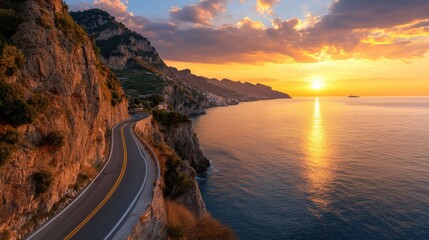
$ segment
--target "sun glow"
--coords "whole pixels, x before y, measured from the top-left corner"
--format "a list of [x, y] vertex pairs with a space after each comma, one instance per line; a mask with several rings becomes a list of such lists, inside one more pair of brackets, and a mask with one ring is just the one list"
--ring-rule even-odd
[[323, 88], [324, 86], [323, 79], [318, 77], [316, 78], [315, 78], [312, 80], [311, 87], [313, 90], [319, 90]]

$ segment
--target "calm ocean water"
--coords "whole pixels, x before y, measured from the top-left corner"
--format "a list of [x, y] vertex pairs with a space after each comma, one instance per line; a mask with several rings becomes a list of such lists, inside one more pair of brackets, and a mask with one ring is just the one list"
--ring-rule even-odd
[[429, 239], [429, 98], [417, 97], [364, 97], [360, 98], [301, 98], [244, 103], [237, 106], [208, 109], [208, 114], [193, 119], [195, 129], [200, 140], [203, 151], [212, 162], [210, 173], [199, 181], [208, 210], [216, 217], [233, 228], [241, 239]]

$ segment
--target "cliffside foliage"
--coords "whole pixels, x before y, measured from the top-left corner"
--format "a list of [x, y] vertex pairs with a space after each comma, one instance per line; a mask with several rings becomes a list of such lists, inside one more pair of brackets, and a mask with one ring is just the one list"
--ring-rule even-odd
[[46, 146], [51, 146], [57, 148], [59, 148], [63, 146], [64, 144], [64, 137], [62, 133], [58, 131], [51, 131], [53, 132], [49, 132], [46, 136], [44, 136], [42, 140], [41, 145]]
[[14, 46], [6, 43], [2, 43], [0, 40], [0, 78], [10, 77], [11, 76], [15, 73], [17, 69], [21, 68], [24, 62], [24, 57], [20, 50]]
[[52, 21], [48, 16], [44, 15], [40, 16], [40, 17], [36, 19], [36, 24], [40, 25], [41, 26], [46, 29], [51, 29], [53, 25], [52, 22]]
[[[17, 14], [15, 9], [17, 6], [12, 3], [7, 3], [4, 1], [0, 1], [0, 33], [1, 31], [0, 37], [1, 35], [0, 40], [3, 40], [9, 38], [13, 35], [17, 28], [22, 22], [23, 21], [21, 17]], [[12, 2], [16, 2], [14, 1], [9, 1]]]
[[68, 11], [68, 7], [64, 2], [63, 5], [63, 12], [59, 13], [55, 13], [55, 26], [59, 29], [71, 40], [79, 43], [83, 43], [85, 40], [86, 33], [79, 24], [77, 24], [69, 14]]
[[43, 170], [42, 171], [34, 173], [31, 177], [35, 191], [36, 198], [37, 197], [41, 194], [47, 192], [50, 187], [52, 183], [53, 178], [51, 173], [47, 171]]
[[169, 236], [173, 239], [193, 239], [216, 240], [220, 239], [225, 240], [229, 240], [238, 239], [230, 228], [224, 225], [210, 215], [208, 214], [200, 219], [198, 219], [195, 215], [182, 205], [172, 201], [166, 201], [167, 219], [167, 229]]
[[179, 197], [187, 191], [191, 184], [191, 180], [189, 176], [183, 173], [180, 169], [182, 162], [181, 158], [175, 154], [170, 154], [172, 155], [167, 156], [166, 167], [166, 171], [164, 175], [164, 181], [165, 185], [164, 190], [164, 196], [172, 197], [173, 199]]
[[19, 143], [21, 137], [19, 133], [16, 129], [12, 128], [7, 128], [7, 129], [0, 132], [0, 166], [9, 158], [17, 147]]
[[120, 84], [114, 75], [109, 71], [108, 72], [107, 85], [110, 91], [111, 95], [111, 104], [114, 106], [118, 105], [117, 104], [122, 102], [125, 96], [122, 93], [121, 87]]
[[7, 123], [16, 127], [25, 124], [32, 123], [37, 116], [46, 109], [48, 103], [48, 99], [42, 95], [38, 94], [33, 94], [29, 99], [25, 99], [22, 88], [15, 84], [5, 82], [0, 79], [0, 115], [1, 119]]
[[159, 110], [155, 109], [151, 112], [155, 120], [160, 124], [168, 129], [172, 127], [182, 123], [190, 123], [190, 121], [188, 117], [178, 112], [169, 112], [165, 110]]

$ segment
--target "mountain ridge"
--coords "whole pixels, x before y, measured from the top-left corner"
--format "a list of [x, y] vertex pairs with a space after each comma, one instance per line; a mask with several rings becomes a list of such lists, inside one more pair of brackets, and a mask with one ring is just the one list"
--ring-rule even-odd
[[[199, 108], [237, 104], [241, 101], [250, 101], [277, 98], [291, 98], [286, 94], [274, 91], [270, 87], [260, 84], [242, 84], [238, 82], [234, 84], [224, 84], [220, 81], [216, 82], [208, 78], [194, 75], [189, 69], [179, 70], [173, 67], [167, 66], [149, 40], [145, 37], [129, 29], [106, 12], [99, 9], [93, 9], [77, 12], [70, 13], [74, 18], [95, 40], [96, 44], [100, 49], [101, 55], [103, 62], [117, 73], [122, 78], [126, 79], [129, 72], [124, 74], [124, 70], [133, 70], [135, 76], [136, 70], [147, 71], [151, 74], [158, 74], [162, 75], [158, 82], [168, 82], [173, 86], [177, 85], [185, 91], [190, 93], [181, 95], [185, 96], [189, 96], [198, 101], [191, 101], [188, 106], [200, 104]], [[167, 104], [175, 106], [175, 102], [179, 99], [172, 100], [171, 94], [163, 94]], [[150, 78], [146, 72], [140, 72], [139, 77], [143, 80]], [[193, 114], [199, 111], [181, 111]]]

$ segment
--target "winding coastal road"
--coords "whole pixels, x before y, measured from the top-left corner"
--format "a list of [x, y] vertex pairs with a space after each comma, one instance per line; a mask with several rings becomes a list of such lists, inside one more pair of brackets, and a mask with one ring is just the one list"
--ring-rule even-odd
[[103, 168], [92, 183], [71, 203], [63, 210], [28, 236], [26, 239], [31, 240], [62, 239], [111, 239], [126, 220], [134, 207], [138, 199], [146, 199], [149, 205], [152, 198], [154, 184], [157, 178], [156, 171], [156, 165], [137, 138], [134, 133], [132, 126], [138, 121], [147, 117], [147, 114], [141, 114], [118, 124], [112, 130], [112, 145], [109, 159]]

